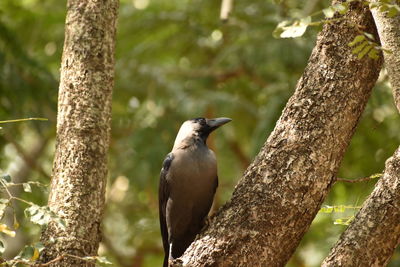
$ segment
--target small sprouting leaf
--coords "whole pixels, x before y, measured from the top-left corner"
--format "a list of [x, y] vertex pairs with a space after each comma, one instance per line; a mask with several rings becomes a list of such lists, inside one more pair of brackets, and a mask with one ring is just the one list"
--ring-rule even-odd
[[37, 242], [32, 246], [40, 252], [44, 249], [44, 247], [43, 243], [39, 242]]
[[364, 47], [368, 46], [368, 42], [366, 41], [363, 42], [354, 48], [352, 51], [353, 54], [357, 54], [364, 49]]
[[23, 190], [26, 192], [32, 192], [32, 191], [31, 187], [29, 183], [23, 183]]
[[369, 51], [368, 56], [369, 57], [373, 59], [377, 59], [379, 58], [378, 54], [378, 50], [375, 48], [373, 48]]
[[341, 213], [345, 211], [345, 207], [342, 205], [338, 206], [334, 206], [334, 212], [340, 212]]
[[312, 16], [308, 16], [308, 17], [298, 20], [294, 21], [292, 25], [282, 27], [283, 30], [281, 34], [280, 35], [281, 38], [293, 38], [302, 36], [305, 32], [310, 23], [312, 22], [311, 17]]
[[102, 256], [100, 257], [98, 257], [97, 260], [99, 263], [110, 264], [111, 264], [113, 263], [109, 261], [106, 257]]
[[2, 241], [0, 239], [0, 254], [4, 253], [5, 249], [5, 247]]
[[348, 11], [348, 3], [345, 2], [343, 3], [336, 4], [332, 7], [341, 14], [343, 15], [344, 14]]
[[362, 59], [373, 47], [370, 45], [366, 46], [360, 53], [358, 53], [357, 57], [358, 59]]
[[113, 263], [109, 261], [106, 257], [102, 256], [87, 256], [82, 259], [89, 260], [95, 260], [100, 263], [107, 264], [111, 264]]
[[399, 12], [398, 8], [399, 8], [398, 6], [394, 5], [395, 6], [391, 6], [388, 11], [387, 15], [391, 18], [396, 16]]
[[23, 250], [20, 252], [19, 257], [26, 260], [31, 260], [33, 257], [35, 252], [35, 248], [31, 246], [25, 246]]
[[383, 4], [379, 6], [379, 12], [383, 13], [384, 12], [388, 10], [389, 8], [387, 4]]
[[376, 173], [378, 174], [374, 174], [369, 177], [372, 179], [380, 178], [384, 175], [381, 173]]
[[322, 10], [326, 18], [332, 18], [334, 15], [335, 11], [332, 6], [329, 6], [329, 7]]
[[333, 207], [331, 206], [324, 206], [326, 207], [322, 207], [319, 211], [319, 212], [324, 213], [332, 213], [333, 211]]
[[18, 229], [20, 225], [16, 217], [16, 215], [14, 212], [13, 227], [16, 231]]
[[4, 182], [8, 183], [12, 181], [10, 180], [12, 180], [10, 175], [8, 174], [4, 174], [6, 175], [2, 175], [1, 178], [3, 181], [4, 179]]
[[286, 27], [291, 22], [287, 21], [284, 21], [280, 22], [274, 30], [272, 34], [274, 38], [281, 38], [281, 35], [284, 31], [284, 27]]
[[354, 216], [352, 216], [348, 218], [344, 218], [336, 219], [334, 222], [334, 224], [341, 225], [349, 225], [354, 218]]
[[354, 40], [347, 45], [351, 47], [358, 43], [365, 40], [365, 36], [363, 35], [358, 35], [353, 39]]
[[14, 230], [13, 232], [6, 224], [0, 224], [0, 232], [1, 232], [9, 236], [14, 237], [15, 237], [16, 234]]
[[353, 210], [355, 209], [359, 209], [362, 207], [356, 206], [350, 206], [344, 205], [330, 206], [326, 205], [320, 209], [319, 212], [324, 213], [334, 213], [332, 212], [338, 213], [342, 213], [349, 209]]
[[40, 206], [33, 204], [24, 211], [26, 217], [30, 219], [32, 222], [42, 226], [46, 225], [52, 220], [57, 223], [60, 228], [65, 229], [66, 225], [64, 220], [63, 220], [47, 206], [40, 207]]
[[34, 248], [34, 251], [32, 257], [29, 259], [32, 261], [36, 261], [39, 257], [40, 254], [38, 249]]
[[365, 32], [363, 32], [364, 35], [371, 40], [374, 40], [375, 39], [373, 35], [369, 33]]

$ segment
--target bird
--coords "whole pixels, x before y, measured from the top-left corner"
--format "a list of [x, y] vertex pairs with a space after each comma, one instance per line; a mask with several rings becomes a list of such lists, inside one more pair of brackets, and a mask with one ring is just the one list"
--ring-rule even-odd
[[204, 118], [196, 118], [185, 121], [181, 126], [176, 137], [172, 150], [166, 157], [163, 163], [160, 174], [159, 187], [159, 219], [164, 251], [165, 253], [163, 267], [168, 267], [169, 260], [175, 259], [180, 257], [194, 240], [204, 225], [206, 216], [207, 216], [213, 202], [214, 195], [218, 186], [217, 162], [214, 152], [208, 147], [206, 142], [209, 134], [221, 126], [231, 121], [230, 118], [221, 117], [212, 119]]

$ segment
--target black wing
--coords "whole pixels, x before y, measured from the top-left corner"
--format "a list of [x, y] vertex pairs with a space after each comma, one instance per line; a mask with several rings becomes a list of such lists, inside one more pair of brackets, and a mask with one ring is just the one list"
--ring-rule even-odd
[[163, 267], [168, 267], [169, 248], [167, 224], [166, 223], [166, 207], [170, 192], [169, 191], [169, 187], [168, 183], [166, 179], [169, 168], [173, 159], [173, 154], [169, 153], [164, 160], [160, 175], [159, 188], [159, 217], [161, 233], [163, 242], [163, 246], [165, 254]]

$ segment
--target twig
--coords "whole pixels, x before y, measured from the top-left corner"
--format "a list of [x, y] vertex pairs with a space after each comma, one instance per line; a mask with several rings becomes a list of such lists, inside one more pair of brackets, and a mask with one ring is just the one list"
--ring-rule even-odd
[[27, 204], [31, 206], [35, 204], [31, 202], [30, 202], [18, 197], [13, 196], [10, 191], [9, 192], [8, 186], [4, 181], [0, 179], [0, 182], [1, 184], [4, 188], [9, 198], [9, 200], [17, 200]]
[[[67, 257], [76, 259], [89, 262], [91, 261], [95, 261], [95, 259], [88, 259], [80, 257], [75, 255], [69, 254], [63, 254], [65, 255], [61, 255], [45, 263], [40, 263], [32, 262], [21, 260], [15, 260], [9, 261], [13, 263], [11, 264], [18, 263], [24, 264], [26, 265], [36, 267], [45, 267], [50, 265], [56, 262], [60, 261], [65, 258], [67, 258]], [[8, 264], [10, 263], [5, 262]]]
[[338, 182], [342, 182], [355, 183], [367, 181], [374, 179], [376, 179], [382, 177], [383, 174], [381, 173], [377, 173], [379, 174], [374, 174], [370, 176], [366, 177], [359, 178], [355, 179], [337, 178], [336, 181]]
[[18, 119], [10, 120], [0, 121], [0, 124], [11, 123], [17, 122], [30, 121], [36, 120], [37, 121], [46, 121], [49, 119], [45, 118], [25, 118], [23, 119]]

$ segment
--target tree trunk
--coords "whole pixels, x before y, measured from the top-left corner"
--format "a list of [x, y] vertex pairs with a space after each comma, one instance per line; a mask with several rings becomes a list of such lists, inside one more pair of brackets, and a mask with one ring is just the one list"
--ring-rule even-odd
[[390, 53], [385, 52], [384, 57], [385, 65], [389, 75], [389, 78], [392, 88], [397, 109], [400, 111], [400, 15], [391, 18], [387, 16], [386, 12], [381, 12], [374, 7], [371, 11], [373, 15], [375, 22], [379, 35], [380, 40], [383, 48], [390, 50]]
[[[323, 262], [323, 266], [385, 266], [389, 261], [395, 248], [399, 245], [400, 237], [400, 146], [392, 157], [387, 160], [384, 175], [377, 184], [373, 192], [365, 202], [363, 207], [332, 249], [329, 255]], [[372, 8], [372, 13], [374, 17], [382, 46], [392, 52], [390, 53], [384, 53], [384, 58], [386, 67], [389, 74], [389, 79], [393, 88], [394, 99], [399, 112], [400, 110], [400, 17], [389, 18], [384, 13]]]
[[93, 264], [70, 257], [64, 257], [68, 254], [79, 256], [96, 255], [100, 239], [100, 224], [103, 212], [107, 170], [107, 157], [110, 128], [112, 92], [114, 76], [114, 57], [115, 37], [118, 0], [87, 1], [73, 0], [68, 0], [64, 47], [62, 61], [58, 105], [56, 149], [49, 200], [50, 209], [65, 220], [67, 226], [64, 230], [52, 221], [42, 234], [42, 241], [45, 245], [45, 249], [41, 256], [42, 262], [47, 262], [56, 258], [62, 258], [50, 266], [92, 266]]
[[358, 121], [378, 76], [382, 61], [365, 58], [361, 60], [352, 55], [348, 45], [358, 33], [354, 26], [359, 25], [366, 31], [377, 34], [368, 8], [357, 2], [352, 2], [350, 10], [346, 15], [346, 19], [326, 24], [319, 35], [307, 67], [275, 128], [261, 150], [236, 187], [231, 200], [212, 218], [210, 226], [202, 233], [179, 260], [174, 261], [173, 266], [284, 266], [296, 248], [304, 234], [308, 229], [335, 179], [336, 174], [345, 151], [355, 130]]

